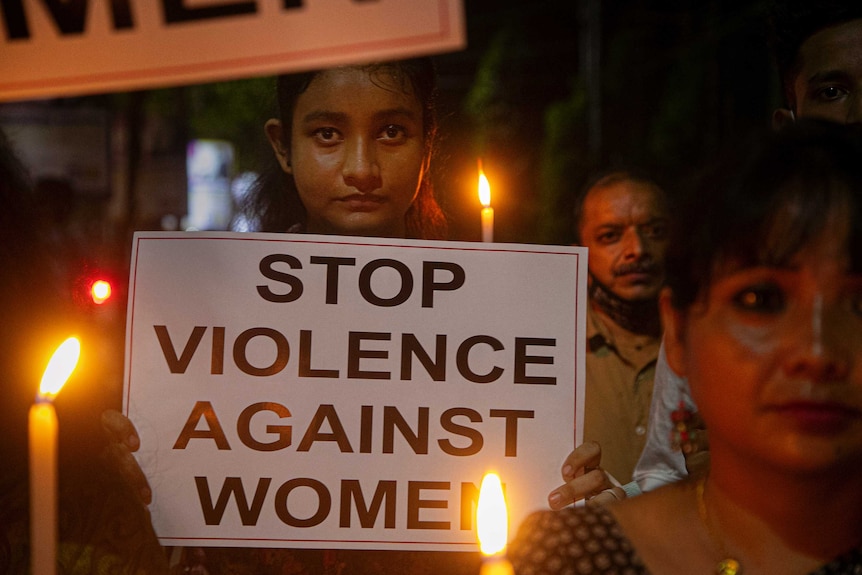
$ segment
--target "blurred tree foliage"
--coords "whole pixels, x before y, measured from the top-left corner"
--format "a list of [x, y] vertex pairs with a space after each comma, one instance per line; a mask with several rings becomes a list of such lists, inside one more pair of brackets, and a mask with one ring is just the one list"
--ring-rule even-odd
[[517, 139], [524, 133], [527, 108], [521, 100], [528, 91], [528, 71], [531, 61], [531, 48], [520, 27], [507, 25], [493, 39], [479, 62], [474, 81], [465, 99], [464, 110], [477, 127], [473, 135], [475, 153], [482, 156], [495, 142], [501, 141], [510, 142]]
[[[464, 174], [479, 156], [499, 175], [500, 193], [495, 202], [498, 241], [568, 243], [571, 238], [569, 217], [574, 197], [592, 175], [621, 165], [651, 172], [672, 194], [706, 159], [750, 130], [768, 125], [772, 110], [780, 103], [780, 95], [765, 41], [765, 0], [590, 0], [600, 5], [599, 24], [590, 30], [600, 36], [598, 91], [590, 90], [582, 52], [580, 4], [565, 0], [464, 0], [468, 38], [467, 51], [436, 56], [446, 100], [455, 106], [450, 116], [443, 118], [445, 131], [435, 170], [443, 175], [437, 187], [454, 223], [466, 222], [455, 238], [475, 239], [478, 233], [475, 200], [465, 201]], [[225, 139], [235, 144], [237, 172], [260, 169], [270, 152], [261, 126], [275, 111], [273, 78], [256, 78], [118, 95], [110, 99], [115, 112], [126, 118], [130, 136], [126, 191], [130, 221], [135, 213], [135, 186], [138, 158], [150, 152], [181, 155], [189, 138]]]
[[262, 150], [268, 153], [269, 147], [262, 127], [266, 120], [277, 115], [275, 99], [275, 81], [271, 76], [211, 84], [198, 85], [188, 88], [188, 103], [190, 122], [190, 135], [194, 138], [208, 138], [223, 139], [235, 143], [237, 172], [259, 170]]
[[583, 176], [590, 168], [590, 153], [586, 138], [573, 137], [573, 134], [587, 134], [587, 94], [583, 84], [579, 82], [573, 87], [569, 98], [551, 104], [545, 114], [545, 134], [542, 146], [542, 157], [539, 188], [539, 218], [536, 224], [536, 240], [543, 243], [570, 243], [570, 226], [566, 215], [572, 212], [575, 187]]
[[144, 113], [148, 118], [160, 120], [169, 124], [171, 128], [159, 148], [183, 151], [187, 142], [192, 139], [213, 139], [230, 141], [235, 147], [236, 172], [260, 169], [261, 153], [269, 150], [263, 129], [265, 120], [276, 115], [275, 92], [275, 82], [270, 76], [144, 91]]
[[544, 159], [545, 115], [548, 107], [567, 97], [570, 74], [576, 69], [573, 30], [576, 23], [576, 11], [570, 3], [557, 0], [540, 0], [533, 2], [497, 2], [490, 4], [467, 0], [469, 35], [473, 45], [484, 46], [477, 59], [473, 80], [464, 96], [462, 112], [469, 121], [474, 155], [483, 157], [489, 167], [496, 167], [509, 190], [498, 210], [495, 238], [499, 241], [537, 242], [537, 227], [545, 223], [540, 200], [540, 183]]
[[[552, 9], [560, 3], [541, 2], [532, 18], [529, 9], [521, 9], [516, 18], [500, 24], [500, 31], [479, 62], [474, 83], [466, 99], [465, 110], [478, 127], [476, 137], [480, 146], [506, 148], [508, 157], [528, 160], [531, 167], [522, 171], [532, 179], [518, 183], [527, 192], [519, 196], [519, 215], [534, 219], [518, 226], [522, 234], [518, 241], [565, 243], [571, 242], [570, 214], [575, 195], [596, 172], [625, 166], [649, 172], [673, 194], [712, 154], [752, 130], [767, 126], [772, 110], [779, 104], [777, 84], [765, 40], [765, 0], [618, 0], [601, 2], [600, 150], [589, 150], [588, 116], [596, 102], [590, 102], [584, 70], [579, 67], [578, 25], [567, 19], [567, 33], [557, 33], [560, 14]], [[533, 50], [523, 50], [511, 28], [526, 30], [529, 25], [545, 36], [544, 42], [533, 34], [525, 34]], [[529, 109], [540, 108], [542, 133], [530, 133]], [[565, 93], [550, 88], [540, 77], [553, 80]]]

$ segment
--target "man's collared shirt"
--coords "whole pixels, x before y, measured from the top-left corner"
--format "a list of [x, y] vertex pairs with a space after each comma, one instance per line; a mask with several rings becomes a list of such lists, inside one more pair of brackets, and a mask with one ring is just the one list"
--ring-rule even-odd
[[634, 468], [645, 445], [656, 361], [660, 345], [660, 337], [630, 333], [590, 306], [587, 318], [587, 351], [585, 363], [585, 406], [584, 439], [597, 441], [601, 445], [602, 453], [601, 466], [623, 484], [631, 481]]

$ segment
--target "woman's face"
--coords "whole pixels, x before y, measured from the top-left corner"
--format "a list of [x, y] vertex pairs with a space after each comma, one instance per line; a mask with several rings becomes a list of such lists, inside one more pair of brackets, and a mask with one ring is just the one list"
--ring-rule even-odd
[[788, 471], [813, 471], [834, 469], [834, 465], [849, 462], [862, 465], [862, 275], [850, 273], [844, 233], [826, 234], [794, 257], [786, 266], [718, 270], [706, 294], [685, 313], [672, 312], [665, 296], [662, 301], [668, 328], [666, 343], [670, 365], [689, 378], [695, 400], [710, 432], [710, 445], [715, 457], [722, 448], [750, 463], [766, 464]]
[[[298, 99], [293, 114], [293, 128], [289, 137], [290, 147], [278, 156], [284, 170], [293, 175], [301, 200], [307, 211], [307, 233], [392, 237], [405, 237], [405, 214], [416, 195], [425, 170], [426, 150], [423, 128], [423, 109], [415, 95], [405, 92], [399, 80], [393, 79], [386, 67], [373, 72], [357, 68], [341, 68], [318, 73]], [[281, 136], [279, 122], [272, 120], [266, 125], [270, 139]]]

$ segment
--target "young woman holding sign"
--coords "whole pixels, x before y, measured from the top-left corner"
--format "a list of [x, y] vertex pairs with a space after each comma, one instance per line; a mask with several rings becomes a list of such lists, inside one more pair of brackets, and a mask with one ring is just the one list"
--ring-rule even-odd
[[[435, 108], [436, 72], [431, 59], [422, 59], [344, 67], [278, 77], [277, 86], [279, 117], [266, 121], [265, 130], [274, 152], [275, 165], [257, 181], [245, 210], [264, 231], [400, 238], [443, 239], [446, 233], [446, 220], [434, 197], [429, 168], [437, 128]], [[177, 551], [177, 569], [198, 573], [220, 572], [253, 573], [269, 572], [378, 574], [428, 573], [471, 574], [479, 572], [478, 554], [366, 551], [211, 548]], [[111, 458], [118, 462], [146, 505], [152, 500], [149, 485], [131, 452], [138, 450], [140, 441], [131, 421], [117, 411], [105, 412], [102, 425], [109, 434]]]

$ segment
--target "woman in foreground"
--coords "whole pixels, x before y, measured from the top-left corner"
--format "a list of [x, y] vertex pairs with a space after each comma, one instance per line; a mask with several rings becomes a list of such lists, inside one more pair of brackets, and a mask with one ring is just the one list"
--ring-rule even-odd
[[575, 508], [532, 515], [523, 525], [509, 553], [518, 575], [562, 573], [753, 574], [862, 573], [862, 247], [862, 133], [859, 128], [819, 124], [801, 124], [769, 139], [706, 181], [679, 220], [668, 261], [668, 288], [661, 299], [669, 364], [687, 378], [710, 434], [711, 469], [707, 476], [683, 482], [607, 507]]

